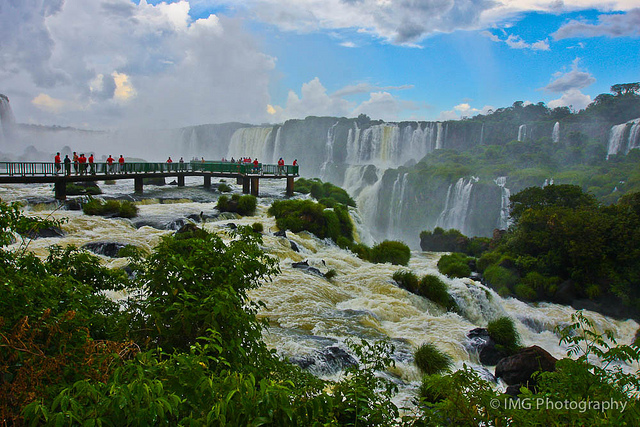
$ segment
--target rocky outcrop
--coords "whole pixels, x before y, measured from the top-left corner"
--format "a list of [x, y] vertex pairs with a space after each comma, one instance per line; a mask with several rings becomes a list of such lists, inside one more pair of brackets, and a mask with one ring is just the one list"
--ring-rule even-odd
[[81, 248], [86, 249], [94, 253], [99, 255], [103, 255], [112, 258], [117, 258], [120, 250], [126, 246], [125, 244], [117, 242], [102, 241], [98, 242], [93, 242], [85, 244]]
[[467, 333], [467, 347], [471, 352], [477, 352], [480, 363], [487, 366], [494, 366], [502, 359], [507, 356], [507, 353], [497, 348], [494, 340], [490, 337], [486, 328], [476, 328]]
[[556, 358], [539, 346], [532, 346], [521, 349], [516, 354], [501, 359], [496, 366], [495, 373], [496, 378], [502, 378], [506, 384], [510, 386], [507, 390], [507, 394], [517, 395], [521, 386], [534, 387], [536, 381], [532, 379], [532, 375], [536, 372], [540, 371], [545, 372], [551, 372], [555, 370]]

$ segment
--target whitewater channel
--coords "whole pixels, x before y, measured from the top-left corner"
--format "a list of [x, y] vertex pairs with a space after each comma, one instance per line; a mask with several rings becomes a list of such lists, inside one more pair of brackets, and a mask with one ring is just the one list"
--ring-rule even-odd
[[[310, 234], [286, 232], [286, 237], [275, 236], [275, 219], [266, 215], [271, 202], [284, 196], [283, 183], [263, 180], [256, 216], [242, 218], [227, 214], [219, 215], [215, 207], [219, 192], [203, 190], [201, 178], [186, 178], [186, 187], [168, 186], [146, 186], [142, 200], [136, 199], [140, 211], [138, 217], [131, 220], [88, 216], [79, 211], [56, 209], [51, 185], [0, 185], [0, 197], [4, 202], [23, 201], [26, 214], [69, 219], [62, 227], [65, 236], [58, 238], [40, 238], [29, 242], [28, 249], [42, 257], [46, 256], [50, 245], [83, 245], [87, 243], [108, 241], [135, 245], [150, 250], [166, 235], [173, 233], [191, 217], [199, 217], [201, 212], [207, 219], [203, 226], [209, 231], [218, 233], [224, 239], [231, 239], [230, 224], [249, 225], [259, 221], [264, 227], [263, 250], [277, 258], [282, 273], [249, 294], [251, 298], [266, 303], [259, 315], [267, 319], [269, 326], [264, 335], [265, 342], [283, 356], [297, 361], [321, 378], [338, 379], [351, 355], [345, 343], [346, 339], [389, 340], [395, 347], [396, 368], [384, 374], [399, 384], [400, 392], [396, 399], [398, 406], [410, 406], [421, 377], [413, 364], [413, 351], [422, 343], [432, 343], [455, 359], [456, 370], [467, 364], [490, 380], [493, 368], [480, 366], [474, 344], [466, 337], [469, 331], [501, 316], [509, 316], [514, 320], [524, 346], [540, 345], [557, 358], [566, 357], [566, 349], [553, 329], [569, 324], [574, 310], [570, 307], [550, 303], [528, 304], [512, 298], [502, 298], [496, 292], [471, 279], [449, 279], [438, 272], [436, 265], [441, 253], [413, 251], [408, 267], [369, 263], [338, 247], [329, 240], [321, 240]], [[427, 274], [437, 275], [445, 282], [461, 309], [461, 314], [444, 311], [434, 303], [399, 288], [390, 277], [400, 268], [411, 270], [419, 276]], [[630, 344], [639, 326], [634, 320], [617, 320], [592, 312], [584, 312], [601, 331], [608, 329], [613, 331], [619, 343]], [[133, 182], [124, 180], [110, 186], [99, 183], [106, 197], [128, 198], [134, 193]], [[330, 281], [318, 274], [292, 267], [292, 263], [302, 260], [322, 273], [334, 269], [338, 274]], [[360, 240], [371, 241], [369, 232], [353, 210], [353, 217]], [[114, 268], [125, 267], [127, 259], [100, 256], [104, 265]], [[228, 182], [236, 193], [243, 189], [234, 182]], [[112, 294], [113, 299], [126, 297], [121, 294]], [[20, 247], [18, 241], [12, 248]]]

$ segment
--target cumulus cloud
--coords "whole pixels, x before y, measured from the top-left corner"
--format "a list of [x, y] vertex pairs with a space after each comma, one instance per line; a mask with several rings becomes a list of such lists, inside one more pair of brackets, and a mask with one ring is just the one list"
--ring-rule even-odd
[[440, 113], [436, 120], [440, 121], [453, 120], [458, 120], [464, 117], [469, 117], [474, 116], [480, 114], [487, 114], [495, 109], [494, 106], [486, 105], [480, 109], [472, 107], [468, 102], [464, 102], [455, 106], [454, 106], [452, 110], [447, 110], [440, 112]]
[[599, 16], [596, 24], [578, 20], [573, 20], [563, 26], [552, 35], [557, 40], [576, 37], [598, 37], [602, 36], [613, 37], [635, 37], [640, 36], [640, 8], [636, 8], [622, 14], [608, 14]]
[[550, 101], [546, 104], [551, 108], [562, 107], [566, 106], [571, 108], [575, 110], [579, 110], [583, 109], [593, 101], [590, 96], [582, 93], [579, 89], [570, 89], [564, 93], [560, 98]]
[[578, 69], [580, 58], [576, 58], [571, 65], [571, 71], [564, 73], [557, 73], [554, 75], [555, 79], [547, 85], [544, 89], [551, 92], [566, 92], [575, 89], [580, 89], [589, 86], [597, 80], [589, 73]]
[[[293, 89], [289, 93], [284, 107], [268, 105], [268, 110], [274, 120], [279, 121], [290, 119], [300, 119], [311, 115], [318, 116], [339, 116], [354, 117], [362, 113], [366, 114], [373, 118], [389, 121], [397, 121], [403, 112], [420, 109], [415, 103], [395, 97], [388, 91], [407, 89], [413, 87], [409, 85], [403, 86], [389, 86], [384, 88], [364, 83], [347, 86], [330, 94], [317, 77], [303, 84], [299, 96]], [[352, 95], [366, 94], [370, 94], [368, 99], [358, 104], [345, 98]]]
[[19, 121], [100, 128], [112, 128], [135, 125], [154, 127], [177, 127], [195, 124], [230, 121], [262, 122], [267, 116], [269, 74], [275, 65], [275, 59], [263, 54], [254, 38], [245, 31], [239, 19], [223, 18], [213, 15], [197, 20], [190, 18], [190, 3], [184, 0], [171, 3], [149, 4], [144, 0], [136, 4], [128, 0], [28, 0], [4, 4], [0, 9], [0, 58], [0, 78]]
[[539, 50], [546, 51], [550, 50], [550, 48], [548, 40], [540, 40], [536, 42], [532, 43], [527, 42], [517, 35], [509, 35], [504, 39], [502, 39], [498, 36], [494, 34], [489, 31], [484, 31], [480, 33], [494, 42], [504, 43], [511, 48], [516, 49], [528, 49], [536, 51]]

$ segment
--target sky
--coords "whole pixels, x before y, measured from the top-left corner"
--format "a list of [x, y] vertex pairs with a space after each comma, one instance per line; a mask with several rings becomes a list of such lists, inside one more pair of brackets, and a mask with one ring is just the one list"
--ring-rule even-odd
[[461, 119], [512, 105], [513, 101], [543, 102], [550, 107], [568, 106], [576, 111], [585, 108], [599, 93], [608, 93], [611, 85], [640, 81], [640, 0], [166, 0], [0, 0], [0, 93], [7, 95], [17, 122], [104, 130], [124, 128], [172, 128], [211, 123], [240, 122], [253, 124], [276, 123], [312, 116], [354, 117], [362, 113], [387, 121]]

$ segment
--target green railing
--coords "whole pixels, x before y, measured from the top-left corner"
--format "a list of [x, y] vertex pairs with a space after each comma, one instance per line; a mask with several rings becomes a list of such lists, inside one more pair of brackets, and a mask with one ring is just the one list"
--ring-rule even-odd
[[62, 164], [57, 165], [52, 162], [0, 162], [0, 176], [43, 176], [68, 175], [115, 174], [133, 174], [187, 172], [205, 172], [229, 174], [280, 176], [297, 176], [299, 172], [299, 166], [286, 165], [282, 166], [267, 164], [260, 164], [256, 167], [251, 163], [239, 163], [204, 161], [206, 162], [194, 161], [186, 163], [176, 162], [172, 163], [160, 162], [128, 163], [120, 164], [116, 162], [110, 165], [106, 163]]

